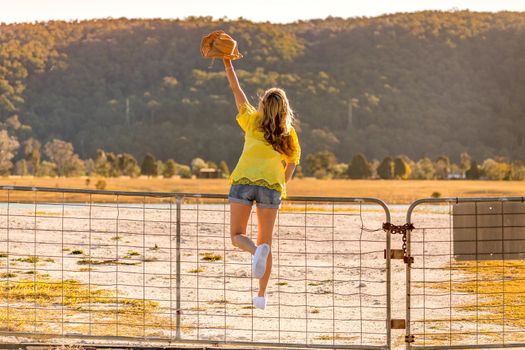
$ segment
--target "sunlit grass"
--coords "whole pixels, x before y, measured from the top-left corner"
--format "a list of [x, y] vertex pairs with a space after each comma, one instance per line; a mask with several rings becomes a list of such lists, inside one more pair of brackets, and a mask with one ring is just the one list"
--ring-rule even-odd
[[17, 276], [17, 274], [12, 272], [5, 272], [0, 274], [0, 278], [13, 278]]
[[37, 256], [29, 256], [25, 258], [20, 258], [14, 259], [17, 261], [22, 262], [35, 264], [43, 260]]
[[222, 260], [222, 256], [220, 255], [209, 252], [206, 252], [201, 254], [202, 258], [202, 260], [207, 261], [213, 262], [220, 261]]
[[[467, 302], [453, 306], [456, 312], [461, 312], [463, 316], [453, 316], [450, 322], [465, 322], [473, 324], [478, 324], [505, 326], [510, 328], [525, 329], [525, 260], [492, 260], [490, 261], [467, 261], [455, 262], [444, 268], [449, 270], [456, 276], [452, 282], [447, 282], [420, 284], [416, 287], [443, 290], [453, 293], [477, 296], [475, 302]], [[452, 332], [448, 336], [450, 323], [442, 323], [426, 320], [431, 329], [435, 329], [437, 334], [427, 333], [425, 336], [426, 340], [436, 343], [447, 343], [451, 340], [455, 341], [465, 339], [466, 335], [459, 332]], [[495, 332], [487, 335], [493, 342], [502, 341], [502, 335]], [[505, 337], [505, 341], [518, 341], [513, 333]]]
[[61, 216], [62, 214], [62, 212], [49, 212], [41, 211], [37, 211], [32, 213], [34, 214], [32, 215], [39, 216]]
[[138, 265], [142, 262], [129, 262], [123, 261], [116, 259], [112, 259], [100, 260], [88, 258], [84, 258], [77, 261], [78, 266], [79, 265]]
[[127, 256], [131, 257], [134, 256], [140, 256], [140, 253], [136, 251], [131, 251], [131, 250], [127, 252]]
[[317, 336], [317, 340], [327, 341], [340, 340], [357, 340], [360, 338], [357, 336], [346, 336], [338, 335], [338, 334], [333, 336], [331, 335], [322, 335], [318, 337]]
[[194, 268], [196, 269], [191, 269], [187, 272], [192, 273], [201, 273], [206, 271], [202, 268]]
[[88, 333], [88, 326], [92, 334], [107, 335], [115, 335], [116, 320], [117, 314], [120, 330], [126, 330], [130, 336], [139, 336], [152, 330], [166, 328], [170, 321], [156, 315], [159, 305], [156, 301], [128, 298], [122, 295], [121, 291], [117, 297], [116, 291], [89, 287], [75, 280], [62, 280], [40, 279], [36, 280], [20, 279], [15, 281], [0, 281], [0, 288], [2, 296], [2, 302], [18, 306], [0, 309], [0, 329], [14, 332], [35, 331], [52, 333], [58, 331], [56, 327], [62, 323], [62, 317], [73, 317], [78, 320], [84, 320], [76, 324], [67, 324], [68, 330], [78, 332]]

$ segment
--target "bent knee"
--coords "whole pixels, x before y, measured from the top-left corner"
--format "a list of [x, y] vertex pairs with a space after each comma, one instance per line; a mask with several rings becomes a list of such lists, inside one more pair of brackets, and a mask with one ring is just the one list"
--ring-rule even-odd
[[239, 242], [238, 240], [241, 236], [242, 238], [243, 233], [232, 233], [231, 236], [231, 241], [232, 245], [237, 247], [239, 246]]

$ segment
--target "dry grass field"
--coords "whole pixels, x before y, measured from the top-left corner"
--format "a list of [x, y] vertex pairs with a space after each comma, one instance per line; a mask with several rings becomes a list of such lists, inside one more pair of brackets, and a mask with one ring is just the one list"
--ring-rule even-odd
[[[430, 197], [434, 193], [438, 193], [442, 197], [484, 197], [507, 196], [525, 196], [525, 182], [515, 181], [478, 181], [400, 180], [320, 180], [307, 178], [305, 179], [294, 179], [289, 185], [288, 192], [289, 196], [358, 197], [372, 197], [379, 198], [390, 204], [407, 204], [417, 199]], [[95, 189], [95, 184], [100, 180], [105, 180], [107, 190], [145, 191], [160, 192], [178, 192], [227, 194], [229, 186], [227, 179], [179, 179], [151, 178], [142, 177], [138, 178], [108, 178], [104, 179], [90, 178], [88, 183], [86, 177], [72, 178], [47, 178], [13, 177], [3, 177], [0, 181], [1, 186], [29, 186]]]

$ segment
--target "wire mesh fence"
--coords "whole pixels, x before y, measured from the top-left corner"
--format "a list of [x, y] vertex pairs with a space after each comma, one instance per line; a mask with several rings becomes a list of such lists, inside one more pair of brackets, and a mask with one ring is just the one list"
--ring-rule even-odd
[[407, 266], [407, 324], [408, 348], [432, 349], [525, 347], [525, 216], [524, 198], [507, 198], [457, 199], [428, 199], [418, 201], [411, 205], [407, 215], [407, 222], [414, 224], [415, 228], [408, 236], [408, 253], [415, 261]]
[[[266, 310], [254, 309], [250, 301], [257, 290], [257, 281], [251, 277], [250, 255], [232, 247], [230, 239], [229, 205], [225, 196], [163, 193], [141, 193], [11, 187], [0, 190], [0, 284], [2, 292], [0, 333], [5, 341], [22, 336], [31, 339], [89, 338], [93, 341], [127, 340], [268, 345], [295, 347], [357, 348], [362, 349], [390, 348], [390, 259], [384, 259], [384, 250], [389, 248], [389, 234], [382, 230], [382, 224], [390, 220], [387, 207], [380, 200], [347, 198], [291, 198], [283, 203], [275, 226], [273, 244], [273, 271], [268, 290], [269, 304]], [[248, 235], [255, 237], [257, 233], [257, 216], [253, 212], [248, 227]]]

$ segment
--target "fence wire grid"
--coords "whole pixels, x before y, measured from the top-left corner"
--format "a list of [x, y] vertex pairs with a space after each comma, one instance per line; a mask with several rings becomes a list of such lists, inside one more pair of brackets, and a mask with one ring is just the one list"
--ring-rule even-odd
[[413, 342], [407, 343], [407, 348], [417, 349], [490, 348], [525, 347], [525, 198], [505, 198], [425, 199], [412, 204], [407, 215], [407, 222], [414, 224], [415, 228], [410, 234], [408, 245], [409, 254], [414, 258], [414, 263], [407, 267], [407, 333]]
[[[164, 193], [141, 193], [14, 187], [4, 187], [0, 192], [0, 285], [3, 293], [0, 308], [0, 336], [7, 342], [17, 339], [40, 339], [87, 338], [94, 342], [125, 339], [147, 341], [268, 345], [292, 347], [349, 348], [370, 349], [389, 348], [390, 340], [390, 259], [384, 259], [384, 250], [389, 248], [389, 234], [382, 231], [382, 224], [390, 220], [388, 208], [379, 200], [348, 198], [291, 198], [283, 203], [276, 222], [273, 241], [273, 271], [268, 290], [269, 304], [266, 310], [255, 310], [250, 302], [258, 287], [258, 281], [251, 278], [251, 256], [231, 246], [229, 228], [229, 206], [226, 196]], [[248, 235], [255, 238], [257, 231], [257, 220], [254, 211], [248, 226]]]

